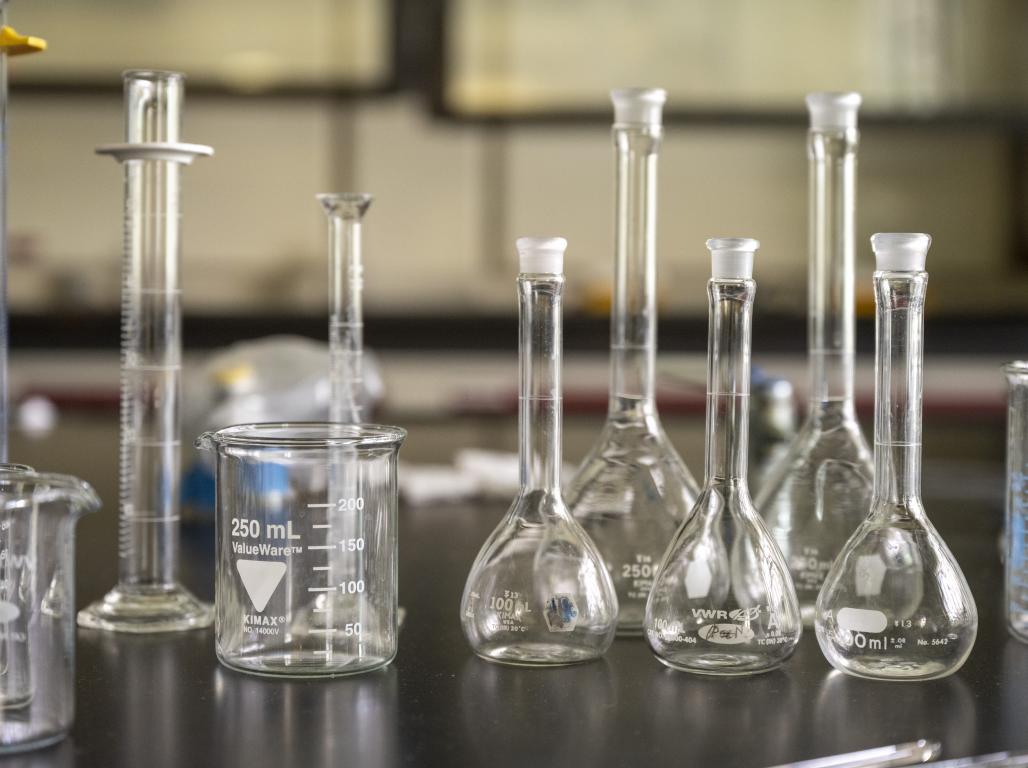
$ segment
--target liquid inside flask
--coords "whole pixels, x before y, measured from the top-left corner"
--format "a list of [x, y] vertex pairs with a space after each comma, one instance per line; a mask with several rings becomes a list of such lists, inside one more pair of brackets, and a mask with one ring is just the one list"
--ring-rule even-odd
[[728, 238], [707, 241], [712, 257], [712, 279], [708, 282], [709, 322], [705, 484], [689, 516], [676, 533], [662, 561], [646, 606], [645, 633], [648, 643], [661, 662], [675, 669], [704, 674], [735, 675], [758, 673], [776, 668], [795, 651], [802, 629], [797, 598], [787, 564], [750, 498], [746, 477], [749, 406], [751, 317], [756, 285], [752, 277], [753, 254], [760, 244], [752, 239]]
[[815, 627], [818, 641], [830, 664], [842, 671], [863, 678], [921, 680], [943, 677], [961, 668], [975, 641], [978, 620], [975, 603], [958, 564], [925, 513], [920, 496], [923, 329], [924, 303], [928, 276], [924, 268], [930, 237], [924, 234], [890, 233], [871, 237], [877, 263], [874, 282], [877, 310], [875, 416], [875, 482], [869, 515], [851, 537], [830, 570], [817, 600]]
[[640, 634], [646, 601], [659, 561], [676, 529], [694, 503], [698, 492], [697, 484], [666, 436], [658, 415], [655, 398], [656, 321], [655, 283], [656, 277], [656, 167], [662, 134], [661, 115], [666, 96], [662, 89], [626, 89], [612, 91], [615, 114], [613, 134], [616, 151], [616, 222], [615, 275], [611, 325], [611, 368], [608, 416], [600, 436], [567, 490], [568, 503], [574, 515], [596, 543], [612, 576], [620, 605], [618, 634]]
[[560, 665], [599, 658], [613, 642], [617, 616], [617, 600], [611, 579], [594, 544], [565, 506], [560, 487], [561, 445], [561, 310], [565, 240], [561, 238], [520, 238], [517, 243], [521, 264], [518, 286], [520, 313], [520, 393], [519, 402], [520, 492], [504, 518], [484, 544], [471, 569], [460, 605], [463, 631], [475, 653], [487, 660], [518, 665]]
[[834, 559], [866, 515], [870, 502], [873, 473], [872, 456], [856, 418], [854, 402], [854, 235], [856, 152], [858, 143], [857, 112], [862, 97], [856, 93], [812, 93], [806, 98], [812, 124], [808, 135], [810, 243], [808, 333], [810, 376], [809, 408], [805, 422], [787, 450], [769, 470], [757, 496], [757, 506], [774, 535], [791, 569], [805, 624], [812, 625], [816, 598]]

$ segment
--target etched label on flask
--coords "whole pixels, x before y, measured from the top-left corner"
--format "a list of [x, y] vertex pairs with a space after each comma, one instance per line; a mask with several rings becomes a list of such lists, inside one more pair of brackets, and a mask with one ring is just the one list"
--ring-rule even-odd
[[497, 629], [510, 632], [526, 632], [525, 620], [531, 612], [528, 603], [519, 592], [511, 590], [504, 590], [499, 594], [490, 596], [487, 605], [489, 610], [493, 611]]
[[645, 554], [635, 554], [632, 561], [621, 564], [616, 575], [621, 581], [621, 594], [628, 599], [643, 600], [647, 598], [657, 572], [658, 566], [651, 555]]

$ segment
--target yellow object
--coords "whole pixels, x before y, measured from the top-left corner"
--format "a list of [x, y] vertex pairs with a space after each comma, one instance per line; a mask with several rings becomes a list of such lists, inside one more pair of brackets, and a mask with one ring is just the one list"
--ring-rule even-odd
[[45, 50], [47, 46], [46, 41], [42, 38], [18, 34], [11, 26], [0, 26], [0, 50], [10, 56], [33, 53]]

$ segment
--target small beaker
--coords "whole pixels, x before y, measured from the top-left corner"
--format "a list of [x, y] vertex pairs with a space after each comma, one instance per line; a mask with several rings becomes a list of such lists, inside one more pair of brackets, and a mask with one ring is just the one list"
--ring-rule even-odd
[[1005, 365], [1003, 369], [1008, 383], [1007, 478], [1006, 503], [1006, 573], [1005, 588], [1008, 624], [1012, 634], [1021, 641], [1028, 642], [1028, 361], [1015, 361]]
[[299, 423], [269, 423], [234, 426], [199, 436], [196, 447], [216, 452], [216, 559], [215, 628], [217, 657], [227, 666], [251, 673], [303, 677], [345, 675], [384, 667], [394, 658], [397, 647], [397, 454], [407, 432], [401, 428], [369, 424]]
[[23, 465], [0, 464], [0, 753], [16, 752], [52, 744], [67, 735], [74, 718], [74, 640], [75, 636], [74, 541], [75, 525], [80, 515], [100, 508], [100, 500], [89, 485], [70, 476], [38, 473]]

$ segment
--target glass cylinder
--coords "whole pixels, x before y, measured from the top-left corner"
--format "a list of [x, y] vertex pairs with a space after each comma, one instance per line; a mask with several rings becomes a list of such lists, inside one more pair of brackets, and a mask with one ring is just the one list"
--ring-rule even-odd
[[1008, 625], [1013, 635], [1021, 641], [1028, 642], [1028, 361], [1015, 361], [1004, 366], [1008, 389], [1006, 523], [1005, 596]]
[[563, 258], [566, 242], [563, 238], [520, 238], [517, 243], [521, 264], [518, 286], [520, 316], [519, 405], [520, 492], [502, 521], [484, 543], [469, 573], [461, 603], [461, 618], [464, 634], [475, 653], [486, 660], [517, 665], [550, 666], [586, 661], [600, 657], [613, 641], [617, 616], [617, 600], [611, 579], [594, 544], [568, 511], [561, 494], [561, 306], [564, 283]]
[[671, 668], [700, 674], [741, 675], [767, 671], [780, 665], [794, 652], [802, 630], [796, 595], [787, 566], [750, 497], [747, 481], [751, 323], [756, 284], [752, 277], [753, 256], [760, 243], [748, 238], [709, 239], [713, 276], [708, 283], [709, 317], [705, 483], [695, 507], [675, 535], [661, 563], [646, 606], [646, 639], [657, 658]]
[[363, 352], [362, 288], [363, 276], [361, 235], [362, 219], [373, 199], [371, 195], [356, 193], [322, 194], [317, 196], [328, 219], [329, 229], [329, 338], [330, 364], [330, 422], [357, 424], [363, 420], [362, 398], [363, 392], [362, 364]]
[[828, 573], [816, 604], [815, 627], [819, 644], [830, 664], [847, 674], [873, 679], [929, 680], [952, 674], [964, 663], [974, 644], [978, 620], [975, 603], [960, 567], [925, 512], [920, 496], [924, 302], [929, 274], [923, 270], [931, 237], [916, 233], [878, 233], [871, 238], [878, 266], [874, 278], [876, 304], [875, 479], [869, 515], [848, 541]]
[[616, 164], [615, 272], [611, 321], [610, 393], [607, 420], [599, 437], [567, 489], [568, 507], [596, 544], [613, 579], [619, 602], [618, 634], [641, 633], [645, 604], [657, 566], [676, 528], [696, 500], [698, 486], [667, 437], [660, 422], [655, 397], [656, 328], [656, 262], [657, 162], [662, 136], [662, 110], [667, 94], [661, 89], [618, 89], [611, 93], [615, 114], [613, 129]]
[[184, 77], [177, 72], [133, 71], [125, 72], [125, 144], [103, 146], [97, 151], [115, 156], [124, 167], [124, 252], [122, 277], [121, 416], [120, 445], [119, 582], [109, 594], [80, 613], [79, 624], [89, 628], [142, 633], [207, 627], [213, 620], [212, 608], [198, 600], [179, 583], [179, 487], [181, 454], [180, 417], [182, 354], [180, 260], [180, 170], [197, 156], [211, 154], [211, 148], [179, 143]]

